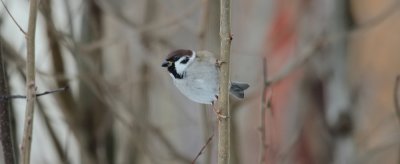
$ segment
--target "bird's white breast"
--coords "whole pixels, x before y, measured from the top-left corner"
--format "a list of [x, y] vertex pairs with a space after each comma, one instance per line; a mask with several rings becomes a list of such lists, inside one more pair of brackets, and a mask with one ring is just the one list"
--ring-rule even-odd
[[174, 83], [177, 88], [186, 96], [190, 99], [196, 102], [206, 104], [210, 104], [215, 101], [218, 94], [218, 89], [219, 85], [218, 78], [218, 71], [214, 63], [209, 61], [194, 61], [191, 65], [187, 67], [185, 77], [182, 79], [174, 79]]

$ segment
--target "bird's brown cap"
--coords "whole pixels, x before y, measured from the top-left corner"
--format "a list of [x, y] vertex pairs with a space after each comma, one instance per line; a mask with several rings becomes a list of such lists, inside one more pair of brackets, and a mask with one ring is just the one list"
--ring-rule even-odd
[[193, 54], [192, 50], [180, 49], [173, 51], [167, 55], [166, 60], [167, 61], [175, 61], [179, 59], [179, 58], [183, 56], [187, 56], [191, 57]]

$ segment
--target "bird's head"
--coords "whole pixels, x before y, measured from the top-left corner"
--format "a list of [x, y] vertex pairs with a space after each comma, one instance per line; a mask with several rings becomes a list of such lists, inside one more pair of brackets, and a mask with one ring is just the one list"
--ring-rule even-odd
[[168, 68], [167, 69], [174, 78], [178, 79], [182, 79], [188, 66], [195, 60], [196, 55], [195, 51], [191, 50], [180, 49], [178, 50], [172, 51], [172, 52], [168, 54], [165, 60], [162, 64], [161, 66], [164, 67]]

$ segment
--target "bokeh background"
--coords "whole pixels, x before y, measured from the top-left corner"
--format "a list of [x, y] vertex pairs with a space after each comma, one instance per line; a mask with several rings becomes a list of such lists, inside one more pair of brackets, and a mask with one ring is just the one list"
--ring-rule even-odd
[[[249, 83], [251, 87], [246, 91], [246, 97], [242, 102], [231, 98], [231, 164], [275, 163], [324, 164], [379, 163], [400, 164], [400, 110], [397, 106], [396, 78], [400, 73], [400, 0], [232, 0], [232, 22], [231, 79]], [[190, 163], [213, 134], [212, 140], [195, 163], [216, 164], [217, 152], [217, 122], [210, 106], [203, 106], [190, 101], [174, 87], [168, 73], [159, 66], [169, 52], [179, 48], [199, 50], [205, 49], [219, 55], [219, 1], [208, 0], [40, 0], [36, 34], [36, 83], [38, 93], [68, 86], [69, 90], [39, 97], [36, 102], [31, 156], [31, 164], [55, 163], [90, 164], [151, 164], [155, 163], [170, 164]], [[26, 38], [11, 17], [26, 31], [28, 22], [29, 2], [25, 0], [5, 0], [0, 9], [1, 95], [25, 95]], [[26, 99], [1, 100], [0, 109], [2, 123], [10, 118], [13, 147], [4, 138], [8, 130], [1, 125], [0, 163], [6, 163], [6, 152], [13, 152], [17, 160], [22, 136]], [[262, 144], [261, 133], [265, 134], [265, 148]]]

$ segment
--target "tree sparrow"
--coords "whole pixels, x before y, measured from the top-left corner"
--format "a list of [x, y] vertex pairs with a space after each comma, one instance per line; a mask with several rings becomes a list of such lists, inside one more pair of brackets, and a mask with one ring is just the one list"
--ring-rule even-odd
[[[219, 63], [215, 56], [211, 52], [205, 51], [198, 51], [179, 49], [168, 54], [165, 60], [162, 64], [162, 67], [166, 67], [169, 73], [173, 80], [174, 84], [181, 92], [184, 95], [193, 101], [203, 104], [214, 104], [218, 97], [219, 89], [219, 73], [218, 66], [219, 68]], [[248, 84], [235, 82], [231, 82], [230, 91], [231, 94], [240, 99], [244, 99], [244, 92], [249, 86]]]

